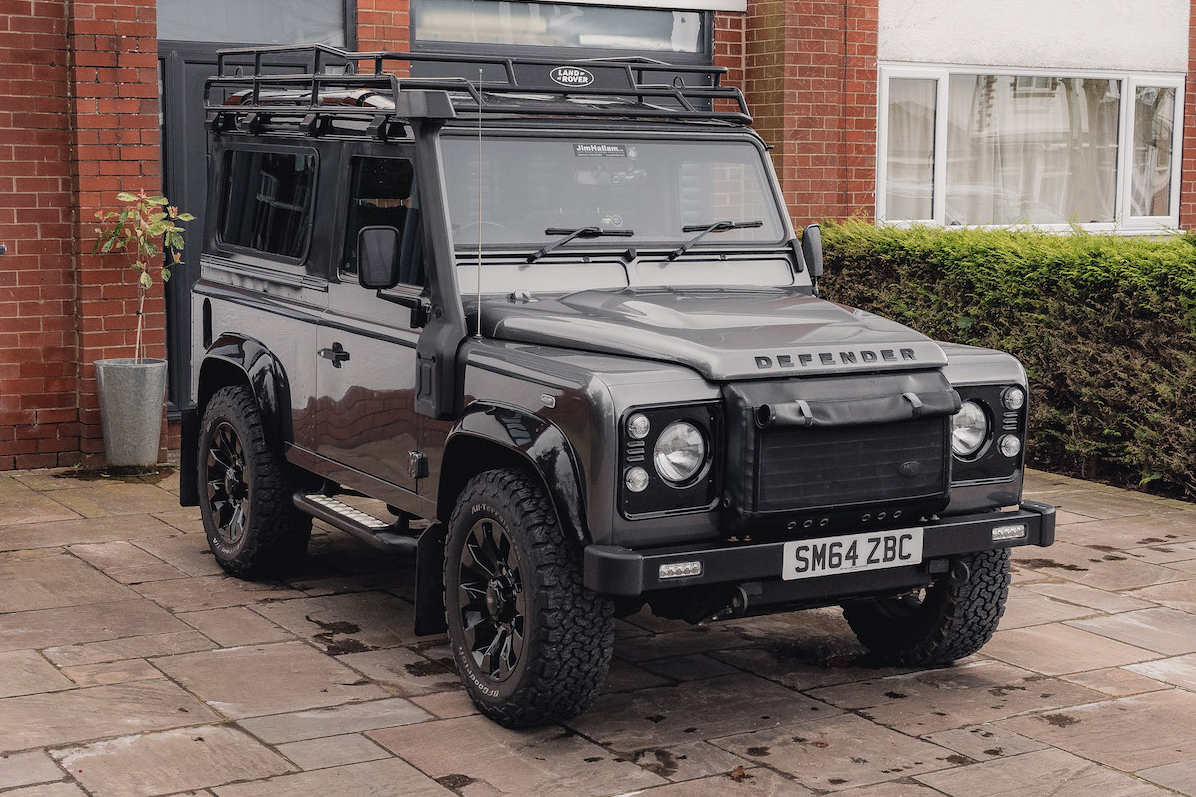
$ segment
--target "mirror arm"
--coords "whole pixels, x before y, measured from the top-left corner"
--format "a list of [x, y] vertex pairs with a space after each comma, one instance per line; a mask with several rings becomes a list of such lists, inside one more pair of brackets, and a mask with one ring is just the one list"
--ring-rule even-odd
[[378, 298], [410, 309], [411, 313], [410, 327], [415, 328], [424, 328], [430, 319], [431, 307], [421, 296], [416, 296], [391, 293], [380, 288], [377, 292]]

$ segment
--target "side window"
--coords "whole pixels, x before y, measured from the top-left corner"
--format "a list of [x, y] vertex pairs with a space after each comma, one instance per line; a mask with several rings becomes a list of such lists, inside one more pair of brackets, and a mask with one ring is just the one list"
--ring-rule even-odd
[[312, 154], [242, 150], [226, 152], [225, 172], [228, 183], [221, 227], [221, 238], [224, 243], [287, 258], [300, 259], [306, 252], [311, 225], [311, 208], [315, 182], [316, 157]]
[[358, 157], [353, 159], [351, 169], [352, 179], [346, 227], [345, 248], [341, 269], [348, 274], [357, 274], [357, 256], [358, 234], [364, 227], [379, 226], [393, 227], [399, 231], [401, 243], [400, 266], [400, 283], [423, 288], [426, 284], [423, 261], [419, 207], [412, 163], [407, 159]]

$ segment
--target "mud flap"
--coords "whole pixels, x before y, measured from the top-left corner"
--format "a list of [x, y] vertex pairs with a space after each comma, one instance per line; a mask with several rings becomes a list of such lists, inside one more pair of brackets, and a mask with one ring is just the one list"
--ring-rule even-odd
[[445, 530], [443, 524], [436, 524], [424, 531], [418, 538], [416, 554], [416, 580], [414, 633], [418, 636], [434, 635], [445, 632], [447, 628], [445, 617], [443, 574], [443, 563], [445, 547]]
[[198, 445], [200, 421], [197, 408], [182, 410], [180, 422], [181, 438], [180, 442], [179, 485], [179, 501], [181, 506], [198, 506], [199, 502], [197, 449]]

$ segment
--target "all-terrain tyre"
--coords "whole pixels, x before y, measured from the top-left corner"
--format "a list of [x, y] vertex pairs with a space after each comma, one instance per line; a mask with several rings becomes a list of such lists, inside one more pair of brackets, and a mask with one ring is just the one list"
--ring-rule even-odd
[[613, 602], [583, 586], [581, 548], [564, 536], [549, 499], [537, 477], [518, 469], [485, 471], [468, 482], [460, 494], [447, 529], [444, 570], [446, 616], [452, 650], [469, 695], [482, 713], [505, 727], [528, 727], [574, 717], [589, 707], [601, 690], [613, 652]]
[[1003, 613], [1010, 583], [1009, 549], [984, 551], [960, 558], [953, 571], [956, 577], [940, 581], [926, 588], [923, 593], [843, 605], [844, 616], [859, 640], [884, 664], [903, 666], [943, 666], [979, 651], [991, 638]]
[[278, 574], [298, 563], [305, 553], [311, 533], [312, 519], [293, 506], [293, 484], [282, 456], [268, 446], [254, 394], [245, 385], [221, 387], [209, 400], [201, 422], [198, 450], [198, 474], [201, 517], [210, 547], [222, 568], [232, 575], [250, 579]]

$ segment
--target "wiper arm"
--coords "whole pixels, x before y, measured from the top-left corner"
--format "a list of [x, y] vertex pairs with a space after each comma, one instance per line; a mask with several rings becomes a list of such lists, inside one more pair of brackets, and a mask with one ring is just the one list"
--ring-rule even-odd
[[564, 228], [549, 228], [545, 230], [545, 235], [561, 235], [566, 236], [545, 246], [527, 257], [527, 262], [534, 262], [556, 249], [568, 243], [577, 238], [618, 237], [630, 237], [634, 235], [634, 230], [609, 230], [594, 226], [574, 229]]
[[763, 220], [737, 222], [729, 221], [720, 221], [707, 225], [691, 225], [683, 226], [682, 232], [698, 232], [699, 234], [687, 241], [668, 255], [668, 260], [672, 261], [684, 254], [693, 246], [710, 233], [719, 232], [735, 229], [763, 227]]

